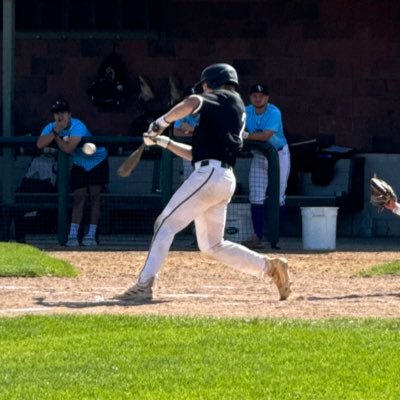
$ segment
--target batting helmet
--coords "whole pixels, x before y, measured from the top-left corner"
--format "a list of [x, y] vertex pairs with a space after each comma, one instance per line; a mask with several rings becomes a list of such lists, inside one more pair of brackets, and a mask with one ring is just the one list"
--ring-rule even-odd
[[213, 64], [207, 67], [202, 71], [200, 81], [194, 86], [197, 88], [201, 86], [205, 82], [207, 82], [208, 88], [215, 89], [225, 84], [234, 86], [237, 90], [239, 83], [238, 76], [236, 70], [231, 65], [223, 63], [216, 63], [218, 64]]

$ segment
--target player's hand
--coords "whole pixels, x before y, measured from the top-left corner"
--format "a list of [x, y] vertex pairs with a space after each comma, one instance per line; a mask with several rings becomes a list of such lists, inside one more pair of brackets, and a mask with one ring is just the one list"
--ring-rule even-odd
[[185, 122], [179, 127], [184, 131], [184, 134], [189, 135], [193, 134], [194, 128], [193, 126]]
[[245, 131], [243, 131], [242, 136], [243, 139], [247, 139], [249, 136], [249, 132]]
[[383, 206], [387, 209], [391, 211], [393, 211], [396, 206], [396, 203], [394, 199], [391, 199]]
[[149, 136], [149, 134], [148, 133], [144, 133], [143, 136], [143, 140], [145, 145], [148, 146], [152, 146], [157, 144], [153, 137]]
[[157, 145], [163, 148], [167, 148], [167, 147], [170, 142], [171, 141], [169, 137], [165, 136], [161, 136], [151, 137], [146, 132], [143, 136], [143, 139], [146, 146], [150, 146]]
[[150, 137], [155, 137], [161, 135], [164, 130], [170, 125], [169, 123], [165, 121], [165, 119], [163, 116], [152, 122], [149, 126], [147, 133]]

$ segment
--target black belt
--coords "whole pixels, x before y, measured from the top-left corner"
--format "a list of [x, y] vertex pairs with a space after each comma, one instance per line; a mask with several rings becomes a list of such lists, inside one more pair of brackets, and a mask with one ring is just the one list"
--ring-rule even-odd
[[[203, 160], [200, 162], [200, 166], [202, 166], [200, 167], [207, 166], [211, 163], [210, 162], [209, 160]], [[230, 169], [231, 167], [228, 163], [224, 162], [221, 161], [221, 167], [226, 169]]]
[[282, 150], [284, 150], [282, 149], [286, 146], [282, 146], [281, 148], [277, 149], [278, 152]]

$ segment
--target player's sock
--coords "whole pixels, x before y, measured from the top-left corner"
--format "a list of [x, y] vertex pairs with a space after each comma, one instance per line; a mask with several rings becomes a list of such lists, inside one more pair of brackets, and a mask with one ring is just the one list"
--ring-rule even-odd
[[96, 231], [97, 229], [97, 225], [95, 224], [90, 224], [89, 227], [88, 232], [86, 236], [88, 238], [95, 238]]
[[71, 223], [70, 227], [70, 231], [69, 236], [71, 238], [76, 238], [78, 236], [79, 224], [75, 223]]
[[254, 232], [259, 239], [261, 240], [263, 237], [264, 207], [264, 205], [256, 204], [252, 204], [251, 207], [251, 213]]

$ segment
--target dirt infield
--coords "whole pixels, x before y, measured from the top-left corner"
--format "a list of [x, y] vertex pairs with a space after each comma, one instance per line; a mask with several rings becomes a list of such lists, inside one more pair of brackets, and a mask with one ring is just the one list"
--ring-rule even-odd
[[49, 254], [73, 262], [80, 271], [80, 277], [71, 279], [45, 278], [0, 278], [0, 316], [15, 316], [28, 314], [79, 313], [98, 313], [172, 315], [223, 317], [278, 317], [316, 319], [336, 317], [400, 317], [400, 277], [384, 277], [364, 278], [355, 276], [357, 272], [377, 264], [398, 259], [399, 253], [392, 248], [388, 250], [381, 248], [356, 251], [345, 247], [329, 253], [306, 252], [296, 249], [270, 253], [288, 257], [293, 284], [293, 293], [287, 301], [279, 301], [276, 288], [268, 281], [264, 282], [226, 267], [195, 251], [172, 251], [160, 275], [160, 281], [153, 301], [145, 304], [134, 304], [109, 300], [113, 295], [122, 291], [129, 286], [142, 266], [147, 253], [143, 251], [109, 251], [103, 252], [53, 251]]

